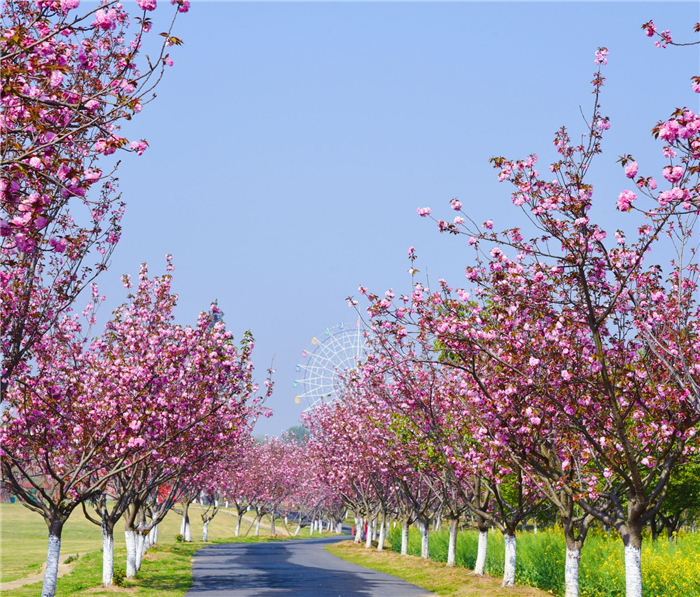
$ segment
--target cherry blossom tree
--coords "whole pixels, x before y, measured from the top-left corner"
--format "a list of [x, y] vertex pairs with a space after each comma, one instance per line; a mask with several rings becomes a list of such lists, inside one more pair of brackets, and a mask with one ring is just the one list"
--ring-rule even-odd
[[[3, 140], [0, 151], [0, 349], [2, 353], [0, 401], [18, 368], [25, 366], [35, 344], [48, 332], [79, 294], [106, 267], [121, 233], [120, 222], [124, 207], [118, 194], [112, 155], [119, 151], [141, 154], [147, 147], [146, 140], [129, 140], [119, 134], [121, 124], [133, 118], [154, 96], [153, 91], [171, 60], [167, 48], [182, 42], [171, 34], [173, 19], [153, 57], [141, 57], [143, 40], [154, 24], [149, 13], [155, 8], [155, 0], [139, 0], [140, 14], [131, 28], [126, 8], [115, 0], [81, 8], [79, 0], [8, 0], [2, 7], [0, 44], [3, 86], [0, 95], [3, 112], [0, 124]], [[188, 0], [175, 0], [175, 14], [189, 10]]]

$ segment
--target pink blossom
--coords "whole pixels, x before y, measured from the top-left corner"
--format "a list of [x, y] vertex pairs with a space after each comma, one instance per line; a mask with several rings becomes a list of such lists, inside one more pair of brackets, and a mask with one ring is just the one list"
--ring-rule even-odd
[[679, 125], [677, 121], [673, 120], [669, 120], [663, 124], [660, 128], [659, 133], [659, 137], [667, 142], [672, 143], [677, 140], [679, 132]]
[[493, 228], [493, 224], [492, 220], [489, 220], [483, 224], [483, 228], [490, 230], [494, 229]]
[[679, 166], [672, 167], [668, 166], [663, 169], [663, 175], [669, 182], [674, 183], [680, 181], [683, 176], [683, 168]]
[[67, 11], [76, 9], [79, 5], [80, 4], [80, 0], [61, 0], [60, 3], [61, 9], [63, 12], [67, 12]]
[[68, 243], [66, 239], [62, 238], [57, 238], [55, 237], [50, 239], [49, 243], [55, 252], [61, 253], [65, 252]]
[[632, 179], [637, 175], [638, 171], [638, 165], [636, 161], [634, 161], [630, 163], [625, 167], [625, 174], [628, 178]]
[[136, 0], [137, 3], [140, 8], [146, 11], [152, 11], [156, 9], [157, 4], [157, 0]]
[[50, 86], [53, 88], [60, 86], [63, 80], [64, 76], [59, 70], [54, 70], [51, 75], [50, 80]]
[[457, 198], [451, 200], [451, 206], [453, 210], [457, 211], [461, 210], [462, 206], [462, 204]]
[[93, 24], [95, 26], [102, 29], [107, 30], [113, 29], [116, 25], [117, 14], [114, 9], [102, 10], [104, 9], [98, 9], [95, 14], [95, 20]]
[[626, 212], [631, 210], [633, 202], [637, 200], [637, 195], [632, 191], [626, 190], [622, 191], [618, 197], [617, 204], [617, 208], [621, 211]]
[[417, 212], [420, 217], [426, 217], [431, 214], [431, 210], [428, 206], [424, 208], [419, 208], [418, 207]]

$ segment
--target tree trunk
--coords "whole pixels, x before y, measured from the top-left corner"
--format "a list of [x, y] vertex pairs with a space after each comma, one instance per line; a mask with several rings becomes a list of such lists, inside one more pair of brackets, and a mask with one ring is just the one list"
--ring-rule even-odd
[[638, 548], [630, 542], [625, 548], [625, 567], [626, 589], [626, 597], [642, 597], [641, 555], [641, 544]]
[[488, 543], [488, 530], [481, 530], [480, 528], [479, 532], [477, 556], [474, 571], [474, 575], [485, 575], [485, 568]]
[[421, 537], [421, 558], [429, 559], [429, 523], [427, 519], [420, 523]]
[[208, 520], [203, 522], [203, 542], [208, 542], [208, 530], [209, 522]]
[[242, 521], [242, 516], [243, 515], [239, 514], [237, 520], [235, 531], [235, 535], [237, 538], [240, 534], [240, 532]]
[[260, 530], [261, 520], [262, 516], [257, 516], [255, 522], [255, 535], [256, 537], [260, 535]]
[[56, 588], [62, 534], [63, 522], [59, 520], [51, 520], [49, 527], [49, 534], [46, 567], [41, 597], [54, 597]]
[[360, 543], [362, 539], [362, 519], [357, 519], [356, 517], [356, 529], [354, 542], [356, 543]]
[[299, 535], [301, 528], [301, 524], [298, 524], [293, 536], [295, 537]]
[[581, 555], [580, 549], [571, 549], [567, 547], [566, 551], [565, 570], [565, 597], [578, 597], [579, 593], [579, 570]]
[[507, 532], [504, 535], [505, 552], [504, 573], [502, 585], [504, 587], [511, 587], [515, 585], [516, 558], [517, 554], [517, 544], [515, 535]]
[[141, 567], [144, 550], [145, 536], [140, 532], [135, 532], [135, 566], [137, 573]]
[[272, 536], [275, 536], [276, 534], [275, 518], [274, 514], [269, 515], [271, 519], [270, 528], [270, 532]]
[[456, 548], [458, 525], [458, 519], [454, 519], [450, 520], [449, 531], [448, 552], [446, 565], [449, 567], [456, 566]]
[[134, 530], [125, 530], [125, 537], [127, 554], [126, 557], [126, 577], [131, 578], [135, 577], [137, 572], [136, 563], [136, 539]]
[[403, 520], [402, 523], [401, 549], [401, 555], [407, 555], [408, 553], [409, 524], [407, 520]]
[[368, 525], [365, 538], [365, 547], [366, 549], [370, 549], [372, 545], [372, 538], [371, 521]]
[[102, 581], [104, 586], [109, 586], [113, 584], [114, 558], [114, 551], [113, 528], [103, 520], [101, 525], [102, 531], [103, 561], [103, 566]]
[[385, 540], [386, 534], [386, 528], [387, 524], [386, 519], [386, 515], [384, 515], [380, 523], [377, 551], [383, 551], [384, 547]]

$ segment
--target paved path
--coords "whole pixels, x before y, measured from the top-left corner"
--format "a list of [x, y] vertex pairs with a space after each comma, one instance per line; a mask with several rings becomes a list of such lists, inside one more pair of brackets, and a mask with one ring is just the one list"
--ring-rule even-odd
[[250, 544], [220, 544], [204, 547], [195, 554], [193, 568], [194, 583], [185, 597], [426, 597], [432, 594], [421, 588], [389, 575], [346, 562], [325, 551], [324, 546], [349, 538], [342, 536]]

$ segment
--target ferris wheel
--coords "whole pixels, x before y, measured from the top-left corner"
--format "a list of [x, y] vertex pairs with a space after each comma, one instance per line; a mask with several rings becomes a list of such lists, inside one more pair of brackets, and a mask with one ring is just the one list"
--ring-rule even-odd
[[298, 377], [293, 383], [298, 392], [295, 398], [297, 405], [303, 400], [308, 404], [306, 411], [324, 402], [333, 401], [336, 397], [336, 382], [338, 375], [357, 368], [358, 364], [364, 360], [366, 355], [366, 341], [361, 320], [357, 320], [354, 324], [348, 325], [343, 323], [325, 330], [322, 336], [312, 338], [310, 347], [301, 351], [302, 361], [295, 367]]

